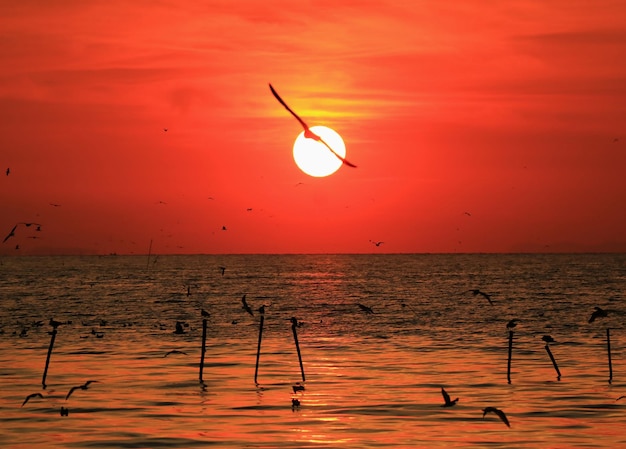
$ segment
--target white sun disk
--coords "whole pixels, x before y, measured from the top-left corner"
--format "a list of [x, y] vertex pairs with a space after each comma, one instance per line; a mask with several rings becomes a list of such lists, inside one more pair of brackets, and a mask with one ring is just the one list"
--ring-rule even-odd
[[[322, 143], [309, 138], [304, 138], [304, 131], [299, 134], [294, 143], [293, 152], [294, 159], [297, 165], [302, 171], [311, 176], [318, 177], [325, 177], [337, 171], [342, 166], [342, 161], [338, 158]], [[330, 128], [323, 126], [314, 126], [309, 129], [319, 136], [338, 154], [342, 157], [345, 157], [346, 151], [345, 145], [340, 135]]]

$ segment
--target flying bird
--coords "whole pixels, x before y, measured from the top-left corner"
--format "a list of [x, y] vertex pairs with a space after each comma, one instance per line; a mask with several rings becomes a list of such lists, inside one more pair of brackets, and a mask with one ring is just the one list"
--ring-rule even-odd
[[298, 121], [304, 129], [304, 137], [309, 138], [321, 143], [327, 147], [336, 157], [342, 161], [342, 163], [351, 167], [356, 168], [356, 166], [341, 156], [335, 151], [319, 136], [310, 130], [308, 126], [282, 99], [275, 90], [271, 84], [269, 84], [270, 89], [275, 98], [284, 106], [287, 111], [291, 113]]
[[357, 303], [357, 306], [363, 311], [367, 314], [374, 314], [374, 312], [371, 307], [369, 307], [360, 303]]
[[594, 322], [597, 318], [603, 318], [608, 316], [608, 311], [603, 310], [599, 307], [594, 307], [595, 310], [591, 315], [588, 321], [589, 324]]
[[622, 400], [620, 399], [626, 398], [626, 395], [623, 395], [619, 397], [615, 400], [617, 401]]
[[83, 390], [87, 390], [90, 384], [98, 382], [99, 381], [93, 380], [88, 380], [82, 385], [72, 387], [69, 391], [65, 399], [67, 400], [73, 393], [75, 390], [79, 389]]
[[172, 350], [168, 352], [163, 356], [164, 358], [171, 354], [178, 354], [187, 355], [187, 353], [183, 351], [177, 350]]
[[505, 424], [510, 428], [510, 424], [504, 412], [494, 407], [487, 407], [483, 409], [482, 408], [483, 414], [483, 418], [484, 418], [486, 414], [491, 412], [492, 413], [496, 414], [502, 421]]
[[370, 242], [374, 245], [378, 247], [382, 244], [385, 242], [383, 241], [376, 241], [378, 242], [370, 240]]
[[243, 309], [249, 314], [252, 316], [254, 316], [253, 312], [251, 308], [247, 303], [246, 298], [246, 294], [244, 294], [241, 301], [242, 301], [242, 309]]
[[454, 406], [458, 402], [459, 398], [457, 398], [453, 400], [451, 400], [449, 395], [443, 387], [441, 387], [441, 391], [443, 398], [445, 402], [442, 406], [443, 407], [450, 407]]
[[467, 292], [471, 292], [474, 296], [480, 295], [487, 299], [490, 304], [493, 305], [493, 301], [491, 299], [491, 295], [484, 292], [478, 289], [469, 289], [471, 290], [467, 290]]
[[43, 395], [40, 393], [34, 393], [29, 395], [28, 395], [23, 402], [21, 406], [22, 407], [31, 399], [37, 397], [42, 398], [43, 400]]
[[5, 238], [4, 238], [3, 242], [4, 244], [7, 240], [15, 235], [15, 231], [18, 225], [16, 224]]
[[6, 171], [6, 176], [9, 176], [10, 172], [10, 168], [7, 168]]

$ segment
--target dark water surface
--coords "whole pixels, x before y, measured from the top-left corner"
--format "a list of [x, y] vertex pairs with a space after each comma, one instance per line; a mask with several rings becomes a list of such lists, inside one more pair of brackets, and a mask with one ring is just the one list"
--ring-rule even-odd
[[[0, 446], [14, 448], [182, 448], [205, 447], [232, 448], [386, 448], [431, 447], [528, 448], [626, 448], [626, 399], [615, 400], [626, 393], [625, 329], [626, 255], [233, 255], [223, 256], [146, 256], [2, 258], [0, 268]], [[72, 323], [58, 327], [44, 390], [42, 377], [51, 335], [50, 317]], [[512, 318], [521, 319], [514, 333], [510, 385], [507, 381], [508, 332], [505, 324]], [[199, 382], [203, 307], [209, 313], [203, 383]], [[258, 307], [266, 304], [257, 386], [254, 379], [259, 323]], [[304, 324], [297, 331], [307, 382], [303, 381], [289, 318], [293, 316]], [[550, 346], [562, 375], [560, 381], [540, 338], [547, 333], [558, 342]], [[483, 419], [481, 409], [490, 405], [504, 410], [511, 423], [510, 429], [491, 413]], [[442, 408], [441, 386], [460, 401], [452, 408]], [[595, 305], [611, 311], [607, 317], [587, 323]], [[69, 389], [88, 380], [98, 380], [65, 400]], [[491, 294], [494, 304], [466, 291], [475, 287]], [[607, 328], [611, 329], [612, 383], [607, 356]], [[241, 307], [243, 293], [256, 314], [252, 318]], [[38, 392], [43, 394], [20, 407], [27, 395]], [[185, 322], [183, 334], [174, 333], [176, 321]], [[373, 315], [361, 311], [357, 302], [373, 308]], [[306, 390], [294, 394], [292, 385], [303, 383]], [[292, 397], [300, 400], [301, 406], [292, 410]], [[69, 416], [60, 416], [61, 406], [69, 409]]]

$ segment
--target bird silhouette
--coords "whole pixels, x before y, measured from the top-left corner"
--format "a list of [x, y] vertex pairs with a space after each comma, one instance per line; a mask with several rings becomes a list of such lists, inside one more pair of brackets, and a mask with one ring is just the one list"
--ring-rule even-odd
[[210, 313], [205, 310], [206, 309], [201, 309], [201, 316], [207, 318], [209, 318], [210, 317]]
[[292, 386], [293, 392], [295, 393], [300, 391], [304, 391], [305, 389], [304, 385], [299, 384], [301, 383], [296, 383], [296, 384]]
[[168, 352], [163, 356], [164, 358], [171, 354], [178, 354], [187, 355], [187, 353], [183, 351], [177, 350], [172, 350]]
[[21, 406], [22, 407], [31, 399], [38, 397], [43, 399], [44, 398], [42, 394], [40, 393], [34, 393], [29, 395], [28, 395], [23, 402]]
[[246, 294], [244, 294], [241, 300], [242, 302], [242, 309], [244, 309], [250, 316], [254, 316], [253, 312], [251, 308], [247, 303], [246, 298]]
[[283, 107], [295, 117], [304, 129], [304, 137], [309, 138], [321, 143], [329, 149], [342, 163], [351, 167], [356, 168], [356, 166], [341, 156], [326, 142], [319, 136], [310, 130], [309, 126], [290, 108], [278, 94], [275, 90], [271, 84], [269, 84], [270, 89], [275, 98], [280, 102]]
[[599, 307], [596, 306], [594, 311], [591, 315], [588, 321], [589, 324], [594, 322], [597, 318], [603, 318], [608, 316], [608, 311], [604, 310]]
[[6, 171], [6, 176], [9, 176], [10, 172], [10, 168], [7, 168]]
[[542, 338], [543, 341], [547, 344], [557, 342], [549, 335], [544, 335]]
[[521, 320], [517, 319], [512, 319], [507, 323], [506, 328], [510, 330], [511, 330], [517, 326], [517, 323]]
[[370, 242], [374, 245], [378, 247], [382, 244], [386, 242], [382, 241], [374, 241], [370, 240]]
[[442, 406], [443, 407], [449, 407], [454, 406], [458, 402], [459, 398], [457, 398], [453, 400], [451, 400], [449, 395], [443, 387], [441, 387], [441, 391], [443, 398], [445, 402]]
[[82, 385], [72, 387], [69, 391], [65, 399], [67, 400], [72, 395], [75, 390], [79, 389], [83, 390], [87, 390], [90, 384], [92, 383], [96, 383], [99, 381], [93, 380], [88, 380]]
[[357, 306], [363, 311], [367, 314], [374, 314], [374, 311], [369, 307], [360, 303], [357, 303]]
[[504, 412], [494, 407], [487, 407], [483, 409], [482, 408], [483, 414], [483, 419], [487, 413], [493, 413], [497, 415], [502, 421], [505, 424], [510, 428], [510, 424]]
[[60, 415], [63, 416], [68, 416], [69, 414], [69, 410], [66, 408], [62, 406], [61, 405]]
[[493, 301], [491, 299], [491, 295], [484, 292], [478, 289], [469, 289], [471, 290], [467, 290], [467, 292], [471, 292], [474, 296], [480, 295], [487, 299], [490, 304], [493, 305]]
[[224, 276], [226, 268], [227, 267], [221, 266], [219, 267], [221, 271], [221, 275]]
[[620, 399], [626, 398], [626, 395], [623, 395], [619, 397], [615, 400], [617, 401], [622, 400]]

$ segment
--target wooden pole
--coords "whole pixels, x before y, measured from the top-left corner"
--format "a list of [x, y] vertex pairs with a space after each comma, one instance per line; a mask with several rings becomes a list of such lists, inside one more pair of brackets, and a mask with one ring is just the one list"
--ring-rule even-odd
[[292, 330], [296, 347], [300, 366], [302, 378], [303, 383], [305, 380], [305, 376], [302, 359], [298, 341], [296, 328], [297, 326], [297, 319], [294, 317], [291, 318], [292, 326]]
[[513, 330], [509, 331], [508, 346], [508, 355], [507, 374], [507, 378], [509, 385], [511, 382], [511, 375], [510, 377], [511, 371], [512, 347], [513, 339], [513, 338]]
[[258, 342], [257, 353], [256, 358], [255, 373], [254, 378], [255, 384], [259, 385], [258, 384], [257, 380], [259, 363], [261, 346], [264, 320], [264, 315], [265, 314], [261, 313], [260, 318], [260, 324]]
[[613, 365], [611, 362], [611, 331], [610, 333], [608, 326], [606, 329], [606, 349], [609, 359], [609, 382], [610, 384], [613, 380]]
[[548, 344], [547, 345], [546, 343], [545, 348], [552, 362], [554, 367], [557, 374], [557, 379], [560, 380], [561, 374], [558, 367], [557, 363], [553, 355], [552, 354]]
[[206, 348], [207, 321], [207, 319], [203, 319], [202, 328], [202, 336], [201, 351], [201, 355], [199, 369], [199, 380], [202, 384], [203, 380], [203, 372], [205, 356]]
[[44, 391], [46, 388], [46, 380], [50, 359], [54, 344], [57, 333], [57, 329], [54, 325], [51, 335], [51, 340], [50, 342], [44, 369], [42, 380], [42, 384]]

